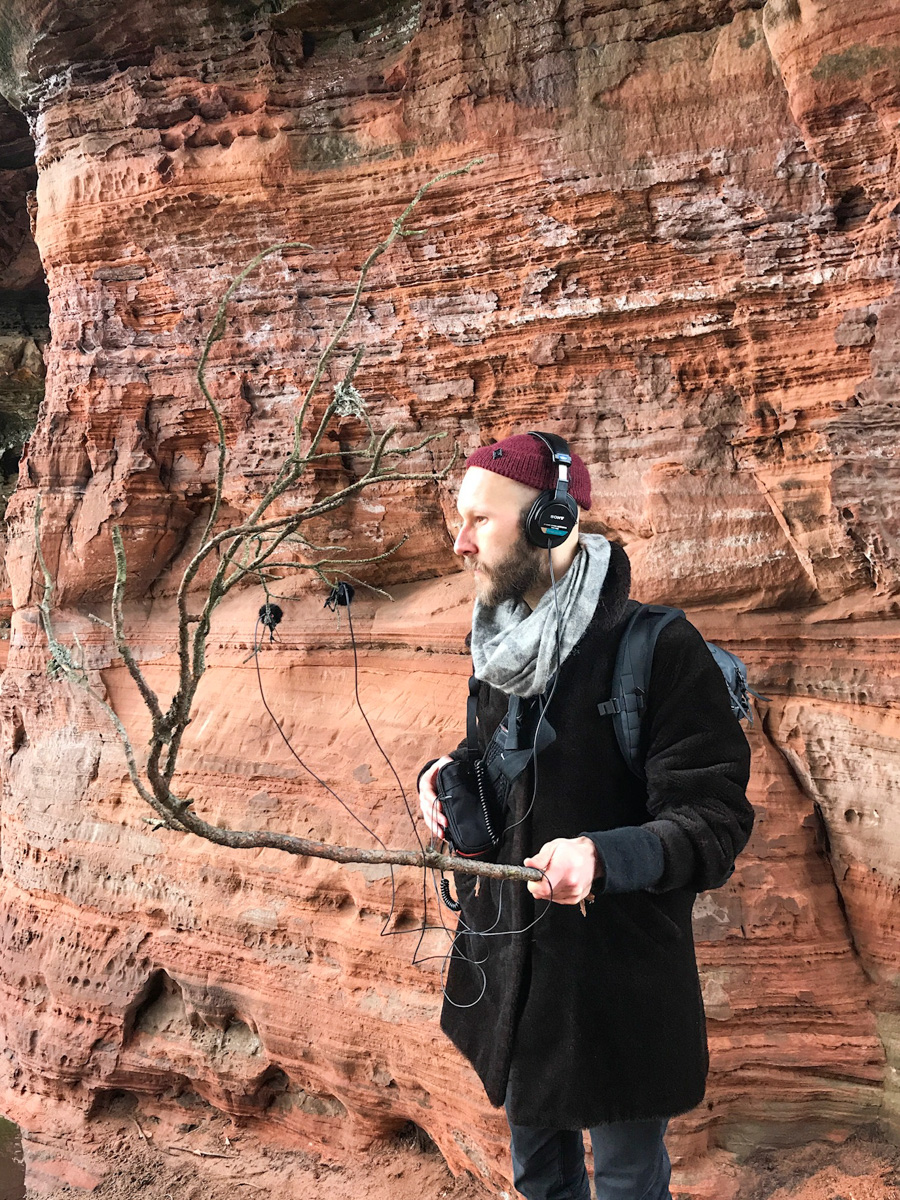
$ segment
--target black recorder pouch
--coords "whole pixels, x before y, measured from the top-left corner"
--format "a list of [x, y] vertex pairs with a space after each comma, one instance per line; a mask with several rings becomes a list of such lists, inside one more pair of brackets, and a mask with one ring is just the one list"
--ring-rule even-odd
[[507, 713], [497, 728], [483, 755], [479, 752], [477, 736], [477, 698], [481, 683], [474, 674], [470, 677], [467, 707], [467, 741], [462, 757], [439, 769], [436, 781], [436, 792], [447, 820], [447, 839], [452, 845], [455, 853], [463, 857], [490, 859], [497, 849], [507, 820], [509, 794], [513, 783], [527, 766], [534, 755], [555, 740], [555, 733], [544, 718], [538, 722], [539, 741], [536, 748], [519, 749], [520, 727], [529, 705], [516, 696], [511, 696]]

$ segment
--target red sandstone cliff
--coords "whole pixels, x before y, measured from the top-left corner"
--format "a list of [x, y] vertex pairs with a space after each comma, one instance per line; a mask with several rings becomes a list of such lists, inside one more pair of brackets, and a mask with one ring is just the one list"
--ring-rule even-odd
[[[3, 687], [2, 941], [5, 1107], [29, 1134], [34, 1182], [47, 1184], [66, 1158], [71, 1181], [89, 1181], [61, 1133], [124, 1103], [171, 1126], [231, 1115], [254, 1146], [312, 1146], [338, 1158], [413, 1121], [433, 1137], [450, 1165], [506, 1187], [503, 1123], [437, 1029], [439, 958], [411, 965], [415, 936], [381, 937], [391, 895], [384, 871], [226, 851], [146, 825], [110, 728], [86, 698], [49, 678], [37, 619], [33, 510], [43, 496], [45, 551], [59, 582], [60, 630], [78, 635], [114, 706], [141, 744], [142, 707], [105, 632], [88, 618], [109, 602], [112, 523], [125, 528], [130, 569], [129, 629], [154, 685], [164, 690], [173, 673], [172, 587], [204, 517], [215, 469], [213, 424], [192, 379], [200, 342], [228, 280], [258, 249], [281, 240], [309, 240], [317, 251], [267, 263], [239, 294], [209, 373], [228, 425], [228, 511], [245, 513], [279, 458], [309, 362], [345, 309], [359, 264], [421, 182], [478, 154], [484, 164], [432, 193], [415, 222], [427, 234], [398, 244], [375, 270], [353, 335], [368, 347], [357, 381], [377, 420], [411, 435], [443, 428], [463, 449], [533, 424], [563, 432], [592, 467], [593, 524], [628, 546], [639, 596], [686, 605], [705, 634], [740, 653], [766, 702], [751, 733], [757, 829], [732, 881], [695, 908], [713, 1055], [708, 1104], [672, 1125], [681, 1193], [725, 1200], [736, 1192], [739, 1161], [755, 1147], [840, 1137], [875, 1120], [900, 1131], [898, 699], [897, 238], [900, 15], [888, 0], [850, 8], [839, 0], [733, 0], [280, 4], [262, 6], [10, 2], [3, 90], [27, 110], [37, 149], [36, 239], [50, 291], [52, 337], [44, 405], [9, 512], [13, 632]], [[372, 576], [395, 600], [359, 599], [360, 689], [369, 716], [409, 786], [420, 761], [459, 737], [469, 596], [449, 548], [452, 487], [373, 493], [337, 514], [323, 536], [373, 554], [409, 531], [411, 541]], [[250, 590], [222, 605], [183, 770], [197, 809], [218, 821], [358, 842], [358, 827], [298, 768], [261, 707], [247, 654], [260, 597]], [[267, 696], [312, 767], [349, 798], [389, 845], [411, 845], [409, 820], [353, 703], [350, 640], [318, 596], [291, 584], [280, 639], [261, 655]], [[399, 872], [395, 929], [421, 919], [421, 879]], [[445, 954], [444, 935], [430, 933], [420, 953]]]

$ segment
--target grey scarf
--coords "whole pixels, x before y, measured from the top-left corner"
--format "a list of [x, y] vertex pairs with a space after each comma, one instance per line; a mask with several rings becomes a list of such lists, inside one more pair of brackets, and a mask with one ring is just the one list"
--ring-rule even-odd
[[[527, 698], [542, 694], [557, 666], [557, 617], [552, 586], [532, 612], [523, 600], [509, 600], [492, 609], [475, 600], [471, 644], [475, 676], [506, 693]], [[564, 661], [584, 633], [595, 611], [606, 575], [610, 557], [610, 544], [604, 536], [583, 534], [580, 538], [580, 549], [569, 568], [556, 585], [560, 630], [560, 662]]]

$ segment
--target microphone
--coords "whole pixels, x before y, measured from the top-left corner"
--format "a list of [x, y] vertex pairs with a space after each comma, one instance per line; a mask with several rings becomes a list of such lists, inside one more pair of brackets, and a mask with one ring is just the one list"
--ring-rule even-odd
[[274, 633], [275, 627], [279, 624], [283, 617], [283, 612], [280, 606], [268, 602], [259, 609], [258, 618], [261, 624], [270, 631], [270, 641], [274, 641]]
[[334, 612], [338, 606], [349, 607], [350, 604], [355, 594], [353, 587], [348, 583], [342, 581], [333, 586], [330, 593], [323, 606]]

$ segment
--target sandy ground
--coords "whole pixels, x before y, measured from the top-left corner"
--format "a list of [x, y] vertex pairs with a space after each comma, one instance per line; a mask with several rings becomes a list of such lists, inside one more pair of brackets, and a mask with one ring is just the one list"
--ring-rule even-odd
[[839, 1146], [823, 1143], [814, 1143], [799, 1149], [755, 1153], [744, 1165], [744, 1178], [736, 1200], [900, 1200], [900, 1147], [886, 1142], [874, 1129], [856, 1135]]
[[[126, 1125], [111, 1127], [95, 1157], [108, 1169], [105, 1180], [90, 1194], [93, 1200], [253, 1200], [264, 1195], [286, 1200], [481, 1200], [506, 1194], [488, 1190], [469, 1176], [452, 1178], [437, 1150], [410, 1131], [369, 1152], [361, 1161], [329, 1166], [314, 1156], [273, 1150], [245, 1161], [238, 1142], [213, 1150], [171, 1145], [161, 1146]], [[792, 1151], [758, 1152], [743, 1165], [736, 1200], [900, 1200], [900, 1148], [885, 1142], [872, 1130], [837, 1146], [818, 1142]], [[86, 1194], [63, 1185], [51, 1193], [41, 1192], [42, 1200], [73, 1200]], [[675, 1177], [672, 1188], [673, 1200], [688, 1200], [687, 1194], [679, 1191]]]
[[202, 1141], [203, 1148], [173, 1144], [157, 1145], [157, 1139], [125, 1126], [111, 1127], [93, 1156], [98, 1175], [103, 1169], [104, 1180], [90, 1193], [63, 1184], [52, 1192], [44, 1190], [26, 1193], [42, 1200], [73, 1200], [90, 1196], [92, 1200], [250, 1200], [274, 1196], [281, 1200], [410, 1200], [481, 1200], [489, 1194], [469, 1176], [453, 1178], [432, 1142], [424, 1146], [414, 1133], [403, 1134], [366, 1154], [362, 1161], [333, 1166], [303, 1152], [254, 1149], [253, 1156], [243, 1157], [240, 1138], [211, 1150], [209, 1138]]

